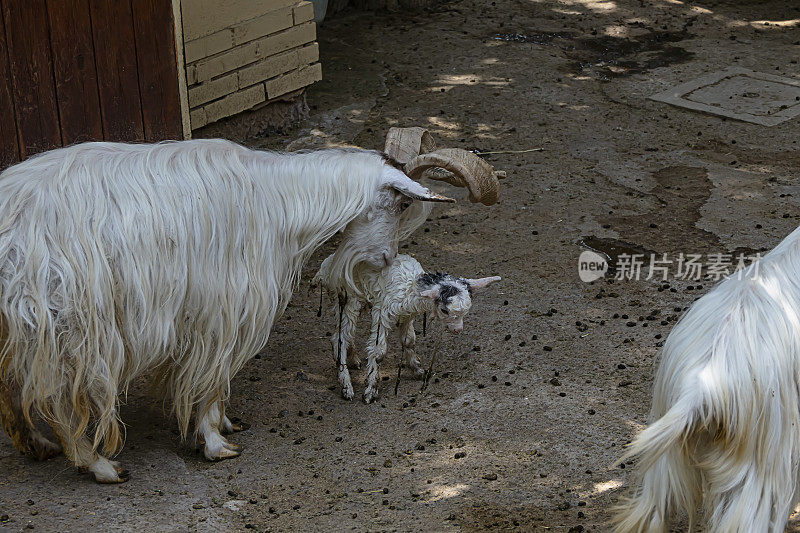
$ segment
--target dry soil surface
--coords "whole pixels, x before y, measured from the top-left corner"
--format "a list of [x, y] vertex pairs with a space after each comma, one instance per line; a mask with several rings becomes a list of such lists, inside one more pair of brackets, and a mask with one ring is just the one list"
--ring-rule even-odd
[[[611, 253], [634, 251], [676, 254], [752, 253], [772, 247], [797, 226], [798, 120], [769, 128], [679, 109], [646, 98], [673, 85], [729, 65], [800, 78], [800, 9], [790, 2], [631, 0], [460, 0], [418, 14], [347, 14], [326, 22], [318, 31], [325, 79], [308, 91], [312, 117], [294, 132], [251, 141], [254, 146], [283, 149], [339, 142], [380, 149], [389, 126], [426, 126], [441, 145], [488, 151], [542, 149], [521, 153], [487, 155], [493, 166], [508, 171], [499, 205], [470, 205], [463, 190], [439, 188], [460, 198], [459, 203], [441, 208], [403, 247], [427, 267], [466, 276], [501, 275], [504, 280], [478, 296], [463, 333], [443, 340], [435, 382], [421, 395], [419, 381], [404, 380], [393, 395], [395, 341], [383, 367], [382, 397], [371, 405], [339, 398], [328, 338], [335, 324], [330, 309], [317, 319], [317, 295], [308, 291], [309, 278], [335, 243], [324, 246], [307, 267], [301, 288], [275, 327], [266, 349], [234, 379], [228, 411], [252, 426], [232, 439], [246, 448], [238, 459], [213, 464], [178, 439], [175, 422], [140, 388], [124, 400], [127, 443], [119, 458], [132, 472], [132, 480], [120, 486], [98, 486], [60, 457], [38, 464], [16, 453], [5, 436], [0, 437], [0, 528], [57, 531], [123, 530], [138, 531], [458, 531], [499, 530], [606, 531], [612, 505], [624, 493], [631, 469], [611, 465], [646, 419], [658, 347], [684, 309], [714, 284], [708, 280], [580, 281], [576, 265], [582, 242]], [[429, 357], [438, 329], [432, 324], [426, 338], [420, 335], [420, 354]], [[358, 396], [364, 374], [355, 370]]]

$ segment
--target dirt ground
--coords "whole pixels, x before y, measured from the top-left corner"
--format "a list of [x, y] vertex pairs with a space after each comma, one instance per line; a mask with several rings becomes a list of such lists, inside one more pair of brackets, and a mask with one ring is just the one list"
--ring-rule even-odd
[[[252, 425], [231, 440], [246, 447], [240, 458], [209, 464], [188, 444], [180, 445], [175, 422], [140, 390], [126, 398], [127, 445], [118, 458], [132, 471], [132, 480], [120, 486], [98, 486], [59, 457], [40, 464], [16, 454], [5, 435], [0, 437], [0, 528], [9, 530], [268, 531], [606, 531], [610, 507], [624, 493], [630, 470], [611, 465], [646, 419], [657, 349], [684, 308], [713, 285], [707, 281], [580, 281], [576, 267], [582, 241], [596, 248], [703, 254], [770, 249], [798, 225], [798, 119], [769, 128], [684, 110], [646, 99], [648, 95], [728, 65], [799, 78], [800, 10], [793, 2], [638, 0], [459, 0], [419, 14], [348, 14], [326, 22], [318, 31], [325, 79], [308, 91], [312, 117], [294, 132], [253, 141], [256, 146], [283, 149], [342, 142], [380, 149], [389, 126], [427, 126], [441, 145], [486, 151], [543, 149], [539, 151], [486, 156], [497, 169], [507, 170], [499, 205], [470, 205], [464, 191], [436, 185], [461, 201], [442, 208], [402, 247], [428, 267], [466, 276], [502, 275], [504, 280], [479, 294], [462, 335], [444, 337], [434, 383], [421, 395], [418, 381], [404, 380], [394, 396], [396, 341], [383, 366], [382, 396], [375, 405], [339, 398], [328, 338], [335, 324], [330, 310], [317, 319], [317, 294], [308, 292], [309, 279], [334, 243], [318, 251], [306, 269], [303, 284], [260, 355], [233, 379], [229, 413]], [[419, 339], [420, 354], [429, 357], [438, 329]], [[363, 372], [354, 371], [357, 399], [363, 389]]]

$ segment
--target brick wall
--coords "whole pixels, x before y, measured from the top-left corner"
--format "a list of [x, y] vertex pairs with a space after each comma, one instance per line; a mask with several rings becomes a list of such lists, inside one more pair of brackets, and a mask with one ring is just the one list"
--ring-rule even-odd
[[321, 72], [312, 4], [308, 1], [286, 0], [182, 0], [181, 5], [183, 24], [185, 61], [191, 128], [196, 129], [303, 88], [321, 79]]

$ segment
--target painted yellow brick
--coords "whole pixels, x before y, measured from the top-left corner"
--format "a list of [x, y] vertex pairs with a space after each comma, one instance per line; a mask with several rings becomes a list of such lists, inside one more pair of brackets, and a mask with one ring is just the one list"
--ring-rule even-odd
[[259, 60], [308, 43], [315, 40], [316, 30], [314, 22], [308, 22], [234, 48], [227, 52], [199, 61], [195, 64], [197, 82], [201, 82], [234, 70]]
[[237, 71], [233, 73], [216, 79], [207, 81], [201, 84], [189, 88], [188, 95], [190, 107], [195, 107], [228, 94], [235, 92], [239, 89], [239, 75]]
[[239, 72], [240, 86], [245, 87], [307, 65], [314, 61], [307, 59], [314, 56], [313, 51], [306, 51], [306, 49], [316, 47], [316, 42], [314, 44], [307, 46], [290, 50], [267, 58], [251, 65], [243, 68]]
[[318, 43], [315, 42], [311, 44], [298, 49], [298, 54], [300, 61], [300, 65], [308, 65], [315, 62], [319, 61], [319, 48]]
[[265, 83], [268, 98], [272, 99], [287, 93], [307, 86], [322, 79], [322, 71], [320, 62], [316, 64], [304, 67], [274, 79], [270, 80]]
[[249, 21], [239, 24], [233, 27], [234, 45], [238, 45], [249, 41], [281, 31], [296, 25], [293, 21], [293, 12], [291, 6], [265, 14]]
[[234, 47], [233, 29], [226, 29], [224, 30], [202, 38], [191, 41], [185, 42], [184, 48], [186, 61], [190, 63], [209, 56]]
[[192, 85], [197, 83], [197, 75], [196, 68], [193, 64], [186, 67], [186, 81], [187, 85]]
[[236, 92], [221, 99], [207, 104], [204, 108], [207, 122], [210, 123], [251, 108], [259, 103], [265, 101], [265, 89], [263, 83], [244, 90]]
[[207, 124], [206, 116], [204, 108], [198, 108], [190, 111], [190, 125], [191, 129], [197, 129], [202, 127]]
[[293, 26], [293, 7], [285, 7], [284, 8], [270, 12], [255, 18], [235, 25], [210, 35], [185, 43], [185, 51], [186, 61], [190, 63], [224, 51], [249, 41], [284, 30]]
[[308, 1], [302, 1], [293, 8], [294, 20], [295, 25], [303, 23], [313, 19], [314, 15], [313, 4]]
[[271, 0], [267, 1], [247, 0], [181, 0], [181, 9], [184, 37], [185, 41], [191, 41], [217, 32], [230, 27], [238, 23], [255, 18], [268, 12], [295, 5], [297, 0]]

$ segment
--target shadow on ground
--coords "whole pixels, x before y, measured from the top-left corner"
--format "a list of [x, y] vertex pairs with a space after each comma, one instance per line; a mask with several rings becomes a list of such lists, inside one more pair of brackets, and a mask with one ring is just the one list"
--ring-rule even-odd
[[[610, 466], [645, 420], [657, 348], [683, 310], [714, 283], [704, 280], [579, 281], [576, 268], [580, 239], [623, 244], [655, 253], [723, 253], [769, 249], [798, 225], [796, 121], [769, 128], [703, 115], [647, 100], [648, 96], [700, 74], [731, 65], [798, 78], [799, 10], [785, 3], [562, 0], [462, 0], [417, 14], [348, 14], [325, 23], [319, 32], [325, 79], [309, 91], [312, 117], [289, 135], [252, 140], [254, 146], [279, 149], [347, 143], [380, 149], [390, 126], [426, 126], [442, 145], [492, 151], [543, 150], [487, 156], [495, 167], [509, 171], [498, 206], [469, 205], [463, 191], [447, 191], [462, 198], [459, 204], [440, 208], [405, 245], [425, 266], [468, 276], [502, 274], [504, 281], [479, 296], [461, 336], [446, 339], [438, 367], [438, 380], [422, 395], [417, 382], [404, 381], [394, 397], [392, 352], [383, 367], [382, 397], [377, 404], [345, 403], [337, 395], [328, 339], [334, 323], [331, 312], [316, 318], [317, 295], [307, 293], [308, 280], [334, 243], [314, 255], [298, 292], [265, 348], [233, 381], [229, 411], [253, 426], [233, 439], [246, 448], [240, 459], [208, 464], [189, 445], [180, 446], [173, 421], [139, 391], [131, 395], [124, 410], [129, 440], [120, 457], [134, 478], [123, 486], [96, 486], [60, 458], [38, 465], [16, 455], [5, 437], [0, 438], [0, 511], [5, 527], [71, 531], [102, 528], [126, 530], [308, 530], [405, 531], [502, 530], [606, 531], [610, 509], [626, 486], [630, 469]], [[420, 340], [422, 355], [430, 354], [433, 334]]]

